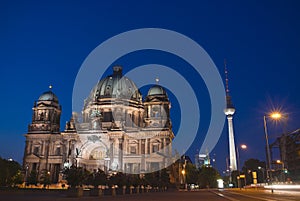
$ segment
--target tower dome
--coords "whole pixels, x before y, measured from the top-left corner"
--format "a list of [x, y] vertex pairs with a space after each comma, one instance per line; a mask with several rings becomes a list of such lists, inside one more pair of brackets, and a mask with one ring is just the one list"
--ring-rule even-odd
[[152, 127], [167, 128], [171, 128], [170, 113], [170, 108], [171, 106], [165, 89], [161, 86], [157, 84], [156, 84], [149, 89], [146, 97], [144, 103], [146, 112], [146, 116], [145, 121], [147, 127]]
[[38, 100], [39, 101], [53, 101], [57, 103], [58, 103], [58, 99], [56, 95], [51, 91], [46, 91], [48, 92], [45, 92], [41, 95], [40, 96]]
[[147, 97], [145, 99], [146, 102], [151, 101], [154, 99], [157, 99], [161, 101], [169, 101], [168, 96], [165, 89], [161, 86], [157, 84], [153, 86], [148, 90]]
[[57, 96], [51, 91], [52, 87], [51, 85], [49, 86], [50, 90], [46, 92], [39, 96], [38, 100], [34, 103], [32, 119], [32, 123], [28, 126], [28, 133], [59, 133], [60, 125], [61, 106], [59, 103]]
[[148, 94], [148, 96], [155, 95], [162, 95], [167, 96], [165, 89], [161, 86], [160, 85], [156, 85], [152, 87], [149, 89], [147, 96]]

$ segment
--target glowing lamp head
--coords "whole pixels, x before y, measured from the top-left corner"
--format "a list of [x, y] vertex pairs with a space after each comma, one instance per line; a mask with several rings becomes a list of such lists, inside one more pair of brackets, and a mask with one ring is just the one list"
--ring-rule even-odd
[[273, 119], [277, 120], [282, 118], [282, 114], [278, 112], [274, 112], [270, 114], [270, 117]]
[[247, 145], [243, 144], [240, 146], [242, 149], [247, 149]]

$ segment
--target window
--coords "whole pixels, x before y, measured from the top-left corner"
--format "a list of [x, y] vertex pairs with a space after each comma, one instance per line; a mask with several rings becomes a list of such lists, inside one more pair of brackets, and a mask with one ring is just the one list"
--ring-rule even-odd
[[109, 85], [107, 85], [105, 91], [105, 96], [107, 96], [111, 95], [111, 86]]
[[103, 121], [106, 122], [112, 122], [113, 118], [112, 116], [112, 112], [104, 112], [103, 117]]
[[136, 146], [130, 146], [130, 153], [132, 154], [136, 154]]
[[155, 117], [156, 118], [160, 117], [160, 106], [155, 106], [157, 105], [153, 106], [152, 105], [152, 110], [151, 117]]
[[33, 163], [32, 166], [32, 171], [36, 171], [37, 169], [37, 163]]
[[159, 149], [159, 145], [158, 144], [154, 144], [153, 147], [153, 152], [157, 152]]
[[61, 147], [57, 147], [55, 153], [55, 155], [61, 155]]
[[33, 154], [38, 155], [39, 153], [39, 147], [34, 147], [33, 152]]
[[103, 147], [98, 147], [91, 151], [91, 153], [89, 157], [91, 160], [100, 160], [104, 159], [104, 158], [106, 155], [106, 149]]

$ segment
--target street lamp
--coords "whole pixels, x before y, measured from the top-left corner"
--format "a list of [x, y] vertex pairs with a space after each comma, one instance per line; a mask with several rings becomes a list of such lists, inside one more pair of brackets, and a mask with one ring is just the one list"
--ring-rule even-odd
[[236, 149], [238, 160], [238, 168], [237, 168], [239, 172], [240, 161], [240, 159], [239, 148], [240, 148], [244, 150], [247, 149], [247, 145], [243, 144], [236, 148], [237, 150]]
[[285, 182], [285, 171], [284, 173], [285, 169], [284, 162], [280, 160], [276, 160], [277, 165], [278, 164], [281, 164], [281, 168], [280, 173], [282, 176], [282, 178], [280, 178], [284, 181], [282, 182]]
[[[241, 186], [240, 181], [241, 177], [240, 172], [240, 168], [239, 170], [240, 166], [240, 159], [239, 148], [243, 149], [243, 150], [247, 149], [247, 145], [243, 144], [241, 145], [240, 146], [236, 148], [237, 156], [238, 160], [237, 167], [239, 177], [238, 182], [238, 187], [239, 187]], [[246, 186], [246, 178], [244, 178], [245, 184]]]
[[180, 170], [180, 166], [179, 169], [180, 172], [182, 176], [181, 179], [182, 177], [181, 184], [184, 184], [184, 189], [186, 190], [187, 189], [186, 176], [186, 162], [187, 162], [185, 158], [185, 155], [184, 158], [184, 164], [183, 162], [181, 172]]
[[272, 175], [270, 174], [271, 164], [271, 159], [269, 143], [268, 136], [267, 123], [266, 118], [268, 117], [275, 120], [278, 120], [282, 118], [282, 114], [279, 112], [273, 112], [267, 115], [268, 116], [264, 115], [263, 117], [264, 123], [264, 130], [265, 134], [266, 144], [267, 166], [266, 172], [267, 174], [267, 179], [272, 180]]
[[183, 182], [185, 191], [187, 189], [186, 186], [186, 173], [184, 168], [181, 172], [183, 177]]
[[27, 163], [25, 166], [25, 176], [24, 181], [25, 187], [26, 189], [26, 185], [28, 180], [28, 174], [29, 166]]
[[265, 177], [264, 173], [265, 169], [262, 167], [258, 166], [258, 169], [261, 170], [262, 174], [262, 181], [265, 182]]
[[278, 120], [282, 118], [282, 114], [278, 112], [274, 112], [270, 114], [270, 117], [273, 119]]
[[242, 149], [247, 149], [247, 145], [243, 144], [240, 146]]

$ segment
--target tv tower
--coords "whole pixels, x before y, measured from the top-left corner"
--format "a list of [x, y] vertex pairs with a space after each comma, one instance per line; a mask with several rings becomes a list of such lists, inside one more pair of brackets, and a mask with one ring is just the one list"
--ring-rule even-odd
[[226, 107], [224, 110], [225, 115], [227, 116], [228, 124], [229, 142], [229, 166], [230, 172], [236, 170], [237, 170], [237, 163], [236, 154], [234, 137], [233, 122], [233, 116], [235, 112], [235, 109], [233, 105], [231, 100], [231, 96], [229, 94], [228, 77], [228, 73], [226, 64], [226, 60], [224, 60], [225, 73], [226, 89]]

